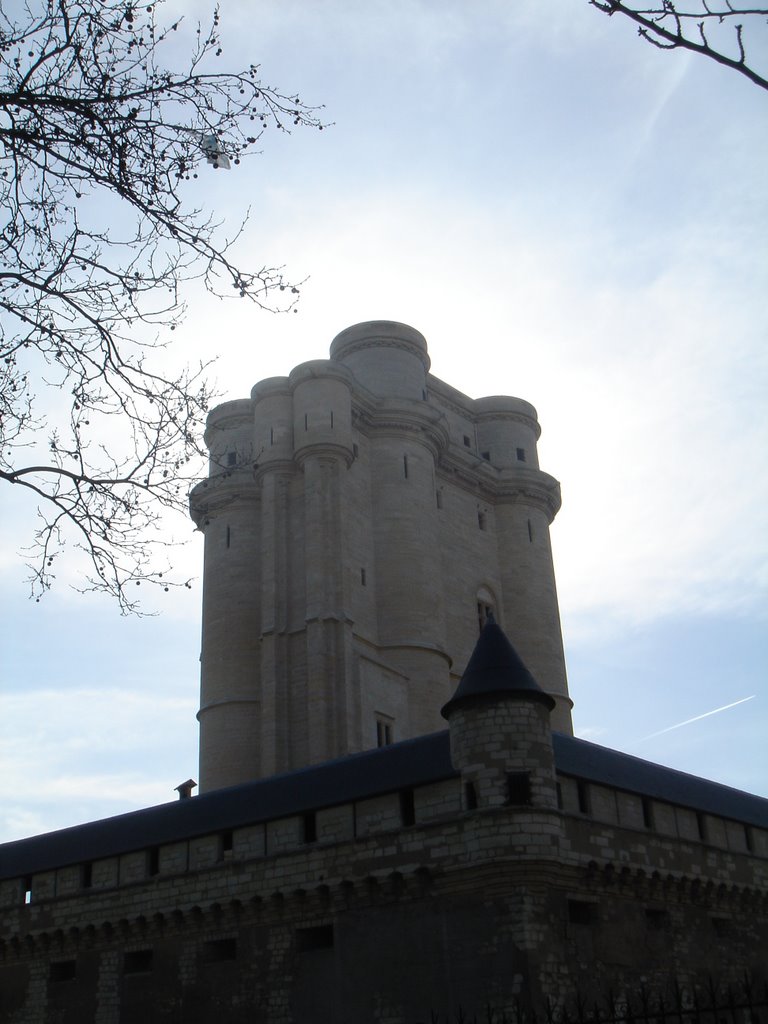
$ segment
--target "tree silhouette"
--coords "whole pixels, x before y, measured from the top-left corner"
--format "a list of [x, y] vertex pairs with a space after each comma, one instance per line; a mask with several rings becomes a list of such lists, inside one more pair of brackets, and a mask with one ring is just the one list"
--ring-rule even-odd
[[197, 27], [180, 60], [184, 26], [179, 20], [163, 27], [158, 22], [159, 3], [136, 5], [118, 0], [30, 0], [15, 7], [15, 20], [0, 7], [0, 200], [3, 250], [0, 283], [0, 478], [35, 497], [38, 517], [28, 548], [31, 590], [37, 600], [54, 582], [56, 561], [71, 541], [89, 556], [82, 587], [114, 594], [124, 612], [137, 608], [132, 585], [148, 582], [170, 587], [159, 524], [166, 508], [184, 508], [209, 398], [203, 367], [168, 373], [160, 353], [185, 312], [179, 285], [194, 278], [217, 295], [249, 299], [264, 309], [291, 308], [299, 288], [285, 281], [279, 268], [242, 269], [230, 257], [233, 238], [221, 239], [221, 227], [188, 200], [189, 182], [204, 173], [234, 173], [269, 126], [286, 132], [298, 124], [322, 128], [315, 109], [261, 82], [256, 64], [240, 72], [222, 71], [219, 12], [213, 12], [209, 28]]
[[[592, 5], [607, 15], [622, 14], [637, 22], [639, 35], [656, 47], [663, 49], [683, 48], [703, 55], [743, 75], [756, 85], [768, 90], [768, 65], [766, 61], [767, 47], [768, 7], [737, 6], [729, 0], [663, 0], [649, 4], [624, 0], [588, 0]], [[762, 59], [762, 68], [754, 62]]]

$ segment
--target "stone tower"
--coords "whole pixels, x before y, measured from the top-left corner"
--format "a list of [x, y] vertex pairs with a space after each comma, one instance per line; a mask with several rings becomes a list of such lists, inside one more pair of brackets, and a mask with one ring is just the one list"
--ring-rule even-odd
[[440, 729], [440, 709], [452, 693], [491, 612], [553, 702], [552, 728], [571, 733], [570, 710], [548, 526], [561, 505], [558, 482], [538, 468], [536, 411], [526, 401], [506, 396], [473, 400], [431, 375], [425, 338], [411, 327], [386, 320], [352, 326], [334, 338], [328, 359], [301, 364], [287, 376], [260, 381], [247, 399], [224, 403], [210, 413], [205, 437], [210, 453], [210, 475], [190, 494], [191, 515], [205, 537], [200, 719], [200, 789], [220, 788]]

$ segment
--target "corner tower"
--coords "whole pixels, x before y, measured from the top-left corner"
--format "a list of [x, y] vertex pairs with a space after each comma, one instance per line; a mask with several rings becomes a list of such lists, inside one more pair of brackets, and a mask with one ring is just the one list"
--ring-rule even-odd
[[220, 405], [209, 416], [206, 440], [211, 456], [209, 474], [190, 494], [191, 515], [205, 537], [200, 722], [201, 790], [230, 785], [440, 729], [439, 708], [446, 702], [489, 614], [502, 624], [554, 703], [553, 727], [570, 733], [570, 712], [548, 528], [560, 504], [559, 484], [539, 469], [536, 448], [539, 429], [534, 408], [520, 399], [501, 397], [472, 400], [431, 375], [426, 341], [418, 331], [400, 323], [378, 321], [347, 328], [332, 343], [329, 359], [301, 364], [286, 377], [266, 379], [253, 388], [250, 398]]

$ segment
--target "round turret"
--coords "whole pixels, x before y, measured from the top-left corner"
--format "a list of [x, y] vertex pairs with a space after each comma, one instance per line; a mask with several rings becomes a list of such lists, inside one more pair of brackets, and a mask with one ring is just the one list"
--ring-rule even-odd
[[349, 464], [352, 457], [352, 419], [351, 376], [346, 368], [329, 360], [315, 360], [298, 365], [291, 373], [289, 380], [293, 395], [293, 422], [294, 452], [298, 456], [310, 450], [322, 449], [342, 455]]
[[475, 400], [474, 406], [477, 428], [477, 438], [478, 448], [493, 466], [500, 468], [509, 468], [523, 466], [538, 468], [537, 442], [540, 432], [535, 408], [524, 400], [507, 396], [491, 396]]
[[252, 388], [251, 394], [254, 410], [255, 462], [258, 468], [278, 462], [291, 461], [293, 453], [293, 414], [291, 394], [288, 377], [279, 376], [263, 380]]
[[209, 451], [209, 477], [246, 466], [250, 467], [253, 461], [254, 452], [253, 437], [253, 408], [250, 399], [240, 399], [224, 403], [211, 410], [207, 418], [205, 436], [205, 441]]
[[375, 395], [381, 397], [422, 400], [426, 399], [426, 375], [430, 367], [426, 341], [422, 334], [408, 325], [390, 321], [372, 321], [351, 326], [336, 336], [330, 347], [331, 359], [344, 364], [352, 371], [357, 381]]

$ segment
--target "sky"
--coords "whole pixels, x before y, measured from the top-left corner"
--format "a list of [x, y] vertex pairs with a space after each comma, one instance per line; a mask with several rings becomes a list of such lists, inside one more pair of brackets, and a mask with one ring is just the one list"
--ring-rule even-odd
[[[583, 0], [533, 0], [367, 0], [265, 0], [257, 4], [226, 0], [222, 13], [224, 57], [232, 67], [260, 62], [263, 80], [323, 106], [328, 130], [264, 135], [262, 155], [228, 171], [209, 171], [190, 191], [189, 202], [204, 202], [232, 234], [248, 209], [250, 220], [237, 246], [244, 262], [282, 264], [294, 280], [306, 280], [297, 314], [274, 315], [188, 289], [189, 315], [171, 350], [181, 364], [212, 355], [221, 399], [246, 397], [255, 382], [327, 354], [332, 337], [352, 323], [382, 318], [407, 322], [426, 335], [434, 374], [473, 397], [510, 393], [534, 403], [542, 426], [540, 466], [561, 481], [564, 502], [551, 532], [577, 736], [768, 797], [768, 643], [766, 591], [768, 391], [768, 104], [766, 94], [736, 74], [696, 55], [662, 52], [641, 41], [629, 20], [605, 17]], [[35, 508], [15, 493], [0, 498], [0, 842], [175, 799], [174, 786], [196, 776], [202, 541], [186, 518], [170, 522], [178, 569], [196, 578], [192, 588], [149, 599], [146, 618], [122, 617], [109, 599], [74, 592], [65, 573], [40, 604], [27, 600], [22, 548]], [[187, 32], [205, 7], [184, 3]]]

